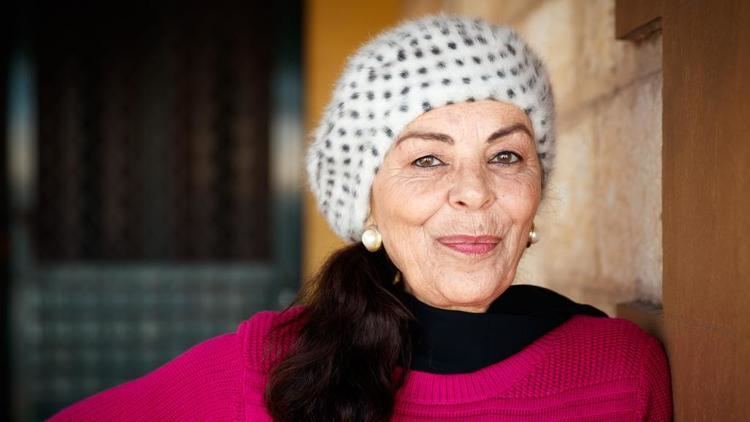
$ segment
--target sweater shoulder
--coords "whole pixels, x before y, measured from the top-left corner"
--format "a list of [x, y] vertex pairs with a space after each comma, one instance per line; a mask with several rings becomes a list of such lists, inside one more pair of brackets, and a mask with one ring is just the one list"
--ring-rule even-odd
[[523, 381], [516, 384], [505, 393], [510, 397], [524, 398], [557, 395], [584, 395], [590, 398], [602, 392], [618, 390], [625, 394], [632, 410], [640, 415], [649, 410], [648, 402], [659, 402], [658, 411], [663, 415], [668, 406], [669, 372], [661, 342], [632, 322], [621, 318], [606, 318], [583, 315], [576, 315], [541, 339], [544, 356]]
[[[64, 409], [52, 417], [52, 421], [144, 420], [238, 420], [243, 411], [242, 398], [243, 384], [248, 371], [262, 371], [270, 356], [271, 361], [289, 348], [293, 331], [295, 318], [301, 314], [302, 307], [294, 307], [282, 312], [263, 311], [240, 323], [235, 332], [220, 335], [197, 344], [165, 364], [143, 376], [116, 386], [84, 399]], [[273, 340], [274, 348], [265, 340]]]
[[578, 385], [605, 384], [615, 383], [634, 392], [636, 399], [635, 410], [640, 420], [661, 421], [670, 421], [672, 416], [671, 385], [671, 373], [668, 358], [664, 347], [659, 339], [644, 330], [636, 324], [623, 318], [600, 318], [585, 316], [575, 316], [567, 326], [561, 344], [562, 348], [556, 351], [567, 361], [576, 363], [571, 367], [576, 367], [578, 371], [570, 371], [564, 375], [572, 378], [579, 377], [577, 381]]
[[282, 311], [260, 311], [242, 323], [238, 328], [237, 333], [241, 347], [243, 359], [250, 371], [264, 373], [288, 353], [296, 337], [303, 316], [304, 306], [295, 306]]
[[236, 333], [227, 333], [204, 341], [195, 345], [160, 367], [140, 377], [100, 392], [69, 406], [51, 418], [52, 421], [62, 421], [134, 420], [171, 420], [218, 417], [228, 420], [237, 420], [242, 383], [243, 364], [241, 360], [240, 349]]
[[568, 332], [575, 333], [586, 333], [607, 338], [626, 338], [630, 341], [647, 342], [655, 338], [635, 323], [627, 319], [618, 317], [597, 317], [586, 315], [573, 315], [567, 325]]
[[627, 319], [616, 317], [596, 317], [584, 315], [575, 315], [562, 327], [563, 337], [580, 347], [593, 347], [597, 352], [602, 352], [606, 355], [614, 354], [624, 359], [635, 359], [643, 356], [644, 351], [651, 351], [655, 346], [662, 347], [659, 339], [647, 332], [635, 323]]
[[556, 340], [552, 345], [551, 350], [555, 362], [567, 364], [572, 373], [567, 375], [580, 378], [582, 383], [587, 380], [636, 379], [642, 376], [642, 371], [649, 362], [666, 360], [663, 346], [659, 340], [631, 321], [616, 317], [605, 318], [582, 315], [576, 315], [558, 329]]

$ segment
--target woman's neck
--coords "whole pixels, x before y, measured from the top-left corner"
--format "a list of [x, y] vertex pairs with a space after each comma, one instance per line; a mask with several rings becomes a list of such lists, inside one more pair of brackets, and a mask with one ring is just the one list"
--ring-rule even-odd
[[413, 357], [411, 368], [428, 372], [445, 373], [471, 372], [500, 361], [516, 353], [577, 313], [587, 313], [599, 316], [607, 316], [594, 308], [578, 304], [548, 289], [526, 285], [516, 285], [510, 287], [488, 307], [487, 312], [480, 313], [438, 308], [421, 301], [406, 291], [401, 291], [399, 297], [414, 316], [412, 331]]

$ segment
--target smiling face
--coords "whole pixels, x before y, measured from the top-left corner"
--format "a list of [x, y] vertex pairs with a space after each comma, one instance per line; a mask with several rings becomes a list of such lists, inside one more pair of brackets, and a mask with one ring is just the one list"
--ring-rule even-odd
[[526, 247], [533, 219], [541, 198], [542, 169], [537, 156], [531, 124], [523, 111], [511, 104], [494, 101], [480, 101], [439, 107], [421, 115], [404, 128], [385, 157], [373, 182], [369, 223], [378, 225], [387, 254], [400, 271], [407, 290], [421, 301], [438, 308], [482, 312], [512, 283], [520, 259]]

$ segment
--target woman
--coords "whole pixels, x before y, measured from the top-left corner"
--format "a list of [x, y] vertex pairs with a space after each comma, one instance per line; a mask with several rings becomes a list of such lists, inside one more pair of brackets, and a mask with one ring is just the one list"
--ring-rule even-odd
[[672, 417], [668, 363], [660, 343], [633, 324], [540, 287], [512, 284], [522, 253], [538, 239], [532, 224], [551, 170], [555, 139], [553, 97], [543, 63], [511, 29], [468, 19], [440, 16], [408, 22], [373, 39], [352, 56], [339, 80], [308, 153], [307, 166], [310, 184], [321, 210], [339, 237], [355, 242], [332, 255], [297, 305], [283, 312], [262, 312], [241, 324], [236, 332], [205, 341], [149, 375], [80, 402], [57, 415], [54, 420], [70, 419], [348, 421], [418, 420], [485, 421], [547, 420], [666, 421]]

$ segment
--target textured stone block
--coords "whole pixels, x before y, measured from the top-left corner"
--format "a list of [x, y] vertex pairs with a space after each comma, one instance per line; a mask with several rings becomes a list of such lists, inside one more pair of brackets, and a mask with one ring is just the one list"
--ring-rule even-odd
[[662, 75], [658, 73], [638, 81], [616, 95], [595, 106], [597, 142], [596, 173], [594, 195], [597, 201], [598, 215], [596, 219], [597, 247], [600, 259], [600, 275], [593, 283], [614, 283], [621, 286], [620, 290], [633, 295], [632, 299], [642, 299], [657, 303], [661, 301], [662, 262], [661, 199], [662, 186], [661, 163], [661, 132], [662, 112], [661, 93]]
[[558, 110], [561, 115], [576, 111], [583, 104], [588, 103], [603, 95], [622, 88], [638, 79], [661, 69], [661, 37], [653, 37], [638, 44], [616, 40], [614, 36], [614, 0], [585, 1], [581, 0], [552, 0], [548, 1], [528, 0], [475, 1], [471, 0], [447, 0], [442, 8], [447, 12], [480, 17], [499, 23], [508, 24], [516, 28], [529, 43], [544, 59], [551, 73], [554, 92], [558, 102]]

